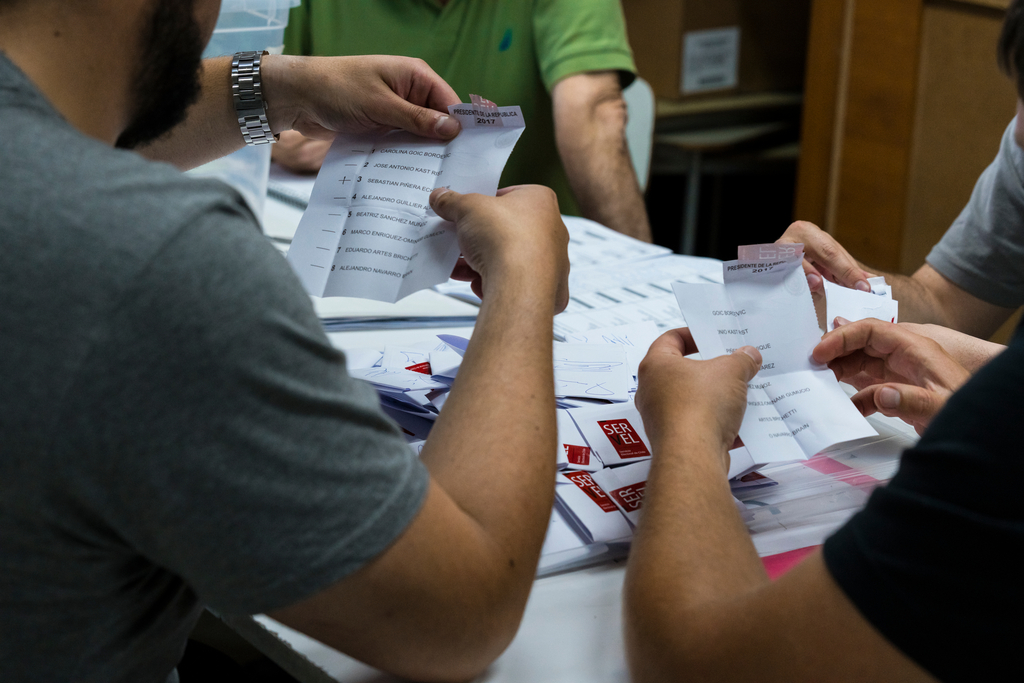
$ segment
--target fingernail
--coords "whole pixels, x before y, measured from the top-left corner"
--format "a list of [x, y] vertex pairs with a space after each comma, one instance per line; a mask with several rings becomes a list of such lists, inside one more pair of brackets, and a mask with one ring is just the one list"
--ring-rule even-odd
[[447, 138], [455, 136], [459, 131], [460, 126], [457, 120], [447, 115], [440, 115], [435, 124], [435, 131], [439, 136]]
[[850, 324], [850, 321], [840, 316], [837, 316], [834, 321], [834, 326], [839, 327]]
[[854, 289], [865, 292], [871, 292], [871, 288], [869, 283], [864, 280], [859, 280], [854, 284]]
[[878, 402], [881, 407], [888, 409], [895, 409], [899, 407], [900, 401], [900, 394], [896, 389], [889, 387], [883, 387], [878, 394]]
[[807, 274], [807, 281], [809, 286], [812, 290], [817, 288], [821, 284], [822, 280], [820, 276], [816, 274]]

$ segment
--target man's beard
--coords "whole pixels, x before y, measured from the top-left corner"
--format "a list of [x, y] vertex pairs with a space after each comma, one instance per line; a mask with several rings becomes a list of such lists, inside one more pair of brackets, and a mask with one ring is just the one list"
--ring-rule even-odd
[[156, 0], [154, 9], [140, 36], [143, 49], [133, 88], [132, 117], [128, 127], [122, 133], [116, 143], [117, 147], [131, 149], [157, 139], [185, 119], [188, 108], [197, 101], [201, 87], [200, 77], [201, 57], [204, 47], [202, 32], [193, 15], [193, 0]]

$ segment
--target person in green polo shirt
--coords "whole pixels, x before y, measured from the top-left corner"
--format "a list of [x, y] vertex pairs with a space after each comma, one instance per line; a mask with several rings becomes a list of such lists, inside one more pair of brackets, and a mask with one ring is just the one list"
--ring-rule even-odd
[[[391, 54], [422, 58], [451, 85], [465, 102], [473, 92], [501, 105], [521, 105], [528, 126], [502, 175], [502, 185], [541, 184], [555, 189], [562, 213], [585, 216], [623, 233], [650, 242], [649, 223], [624, 136], [626, 111], [621, 89], [634, 79], [634, 65], [619, 0], [349, 0], [305, 0], [291, 12], [285, 39], [285, 53], [303, 55]], [[274, 159], [291, 170], [312, 172], [319, 168], [330, 142], [303, 138], [297, 134], [285, 135], [274, 149]]]

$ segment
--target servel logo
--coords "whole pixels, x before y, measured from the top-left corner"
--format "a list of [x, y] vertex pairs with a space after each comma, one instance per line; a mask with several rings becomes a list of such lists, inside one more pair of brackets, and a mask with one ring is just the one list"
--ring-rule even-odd
[[572, 464], [583, 466], [589, 466], [591, 450], [589, 447], [569, 444], [563, 444], [566, 454], [568, 462]]
[[626, 419], [598, 421], [598, 425], [602, 428], [604, 433], [615, 448], [620, 458], [626, 459], [630, 458], [647, 457], [651, 455], [649, 451], [635, 430]]
[[423, 362], [415, 364], [408, 366], [406, 366], [406, 370], [422, 374], [429, 375], [431, 374], [431, 367], [429, 362]]
[[639, 510], [643, 504], [646, 482], [640, 482], [610, 492], [610, 496], [621, 505], [626, 512], [633, 512]]
[[617, 510], [615, 505], [587, 472], [564, 472], [564, 475], [568, 478], [579, 488], [585, 493], [605, 512], [613, 512]]

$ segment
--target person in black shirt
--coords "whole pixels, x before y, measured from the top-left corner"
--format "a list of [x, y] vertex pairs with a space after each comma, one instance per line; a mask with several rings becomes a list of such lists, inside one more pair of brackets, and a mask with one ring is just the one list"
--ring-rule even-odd
[[[1016, 556], [1024, 546], [1024, 515], [1014, 490], [1024, 473], [1017, 427], [1024, 422], [1024, 332], [1018, 331], [1008, 349], [970, 379], [932, 420], [918, 445], [904, 454], [899, 472], [889, 484], [873, 493], [866, 507], [826, 542], [825, 546], [776, 582], [769, 581], [734, 505], [726, 479], [728, 456], [745, 408], [746, 386], [758, 370], [761, 356], [751, 346], [708, 362], [684, 359], [695, 350], [686, 330], [677, 330], [658, 339], [641, 366], [637, 400], [655, 455], [647, 488], [644, 510], [631, 553], [625, 588], [625, 616], [628, 653], [634, 681], [686, 680], [839, 681], [1002, 681], [1023, 631], [1017, 616], [1024, 604]], [[815, 358], [836, 346], [844, 348], [839, 363], [870, 356], [915, 376], [939, 376], [956, 361], [926, 337], [916, 337], [923, 353], [907, 353], [917, 335], [890, 323], [862, 321], [837, 328], [815, 349]], [[877, 351], [899, 337], [901, 354]], [[919, 389], [944, 394], [945, 389], [927, 380]]]
[[[899, 471], [887, 486], [877, 489], [862, 510], [797, 567], [773, 583], [768, 578], [734, 504], [726, 478], [729, 456], [746, 406], [747, 386], [760, 368], [761, 356], [752, 346], [706, 362], [686, 359], [697, 350], [687, 329], [671, 331], [656, 341], [641, 366], [636, 401], [654, 452], [643, 511], [631, 551], [624, 590], [625, 636], [633, 682], [659, 681], [988, 681], [1021, 680], [1014, 657], [1024, 632], [1018, 615], [1024, 607], [1017, 553], [1024, 549], [1024, 514], [1015, 488], [1024, 476], [1024, 458], [1018, 435], [1024, 420], [1024, 328], [1019, 328], [1010, 345], [975, 373], [974, 339], [946, 329], [935, 340], [916, 334], [921, 328], [869, 320], [840, 325], [812, 351], [815, 361], [828, 363], [839, 379], [854, 380], [861, 391], [853, 400], [864, 415], [878, 411], [906, 419], [924, 434], [918, 444], [903, 455]], [[1002, 62], [1024, 86], [1024, 0], [1013, 0], [1000, 44]]]

